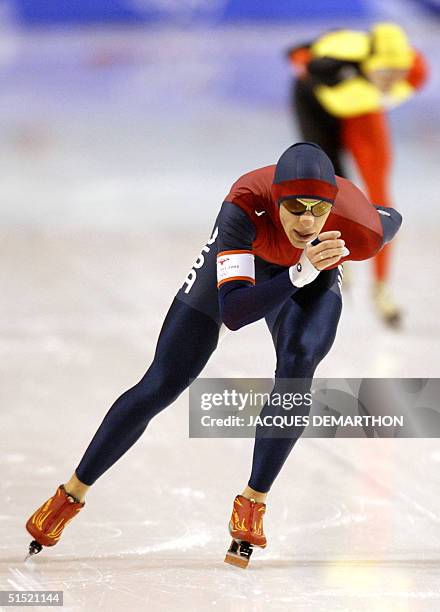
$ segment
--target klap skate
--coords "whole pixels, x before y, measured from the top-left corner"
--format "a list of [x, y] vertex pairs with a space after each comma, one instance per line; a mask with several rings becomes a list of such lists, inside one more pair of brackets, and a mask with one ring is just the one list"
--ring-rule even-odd
[[241, 495], [237, 495], [234, 501], [233, 509], [231, 519], [229, 525], [229, 531], [233, 539], [230, 547], [224, 559], [225, 562], [242, 568], [246, 568], [253, 550], [253, 546], [257, 546], [264, 549], [267, 545], [267, 541], [263, 529], [263, 518], [266, 509], [266, 505], [251, 499], [247, 499]]
[[65, 491], [64, 486], [60, 485], [54, 495], [50, 498], [39, 508], [34, 513], [28, 520], [26, 524], [26, 529], [34, 539], [29, 546], [29, 552], [25, 560], [41, 551], [43, 546], [54, 546], [59, 540], [62, 532], [64, 528], [70, 521], [84, 506], [85, 502], [81, 503]]

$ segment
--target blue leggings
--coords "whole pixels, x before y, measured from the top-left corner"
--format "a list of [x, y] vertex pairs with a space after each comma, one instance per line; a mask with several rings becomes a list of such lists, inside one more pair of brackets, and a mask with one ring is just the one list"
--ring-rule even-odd
[[[84, 484], [91, 485], [125, 453], [140, 437], [153, 417], [168, 406], [188, 387], [189, 379], [198, 377], [218, 343], [219, 325], [214, 319], [176, 298], [169, 309], [160, 333], [153, 362], [143, 378], [134, 386], [119, 397], [109, 410], [76, 469], [76, 475]], [[320, 274], [314, 282], [298, 291], [276, 310], [271, 312], [266, 321], [273, 338], [277, 360], [274, 390], [279, 388], [283, 378], [302, 378], [311, 380], [318, 364], [330, 350], [334, 340], [341, 311], [341, 299], [336, 269]], [[258, 491], [268, 492], [302, 431], [296, 437], [282, 438], [265, 438], [262, 431], [257, 427], [249, 486]], [[264, 406], [262, 416], [270, 409]]]

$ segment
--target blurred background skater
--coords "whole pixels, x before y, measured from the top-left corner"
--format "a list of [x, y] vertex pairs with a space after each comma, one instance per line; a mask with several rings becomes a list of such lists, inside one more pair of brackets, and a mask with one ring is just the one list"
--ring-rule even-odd
[[[319, 144], [331, 158], [338, 176], [348, 176], [342, 157], [344, 152], [350, 152], [371, 201], [376, 204], [391, 207], [390, 182], [392, 163], [392, 146], [386, 112], [412, 97], [426, 83], [427, 67], [423, 55], [411, 46], [403, 29], [395, 23], [382, 22], [374, 25], [370, 31], [340, 29], [327, 32], [309, 42], [290, 48], [287, 54], [295, 75], [291, 93], [291, 108], [303, 138]], [[372, 298], [378, 315], [388, 325], [398, 327], [401, 322], [401, 312], [389, 289], [391, 248], [388, 244], [374, 259]]]

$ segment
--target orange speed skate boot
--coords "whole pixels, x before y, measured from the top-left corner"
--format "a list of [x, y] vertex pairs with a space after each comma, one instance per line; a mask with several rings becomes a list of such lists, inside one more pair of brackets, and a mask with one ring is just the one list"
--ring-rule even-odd
[[27, 558], [40, 552], [43, 546], [54, 546], [59, 540], [62, 532], [64, 528], [70, 521], [84, 506], [85, 502], [80, 502], [71, 495], [67, 493], [62, 483], [53, 496], [46, 501], [41, 507], [36, 510], [26, 523], [26, 529], [34, 539], [29, 546], [29, 551]]
[[226, 554], [225, 562], [242, 568], [246, 568], [253, 550], [253, 546], [257, 546], [264, 549], [267, 545], [267, 541], [263, 529], [263, 517], [267, 506], [263, 503], [257, 502], [253, 499], [247, 499], [241, 495], [237, 495], [234, 501], [232, 514], [229, 526], [229, 531], [233, 539], [230, 547]]

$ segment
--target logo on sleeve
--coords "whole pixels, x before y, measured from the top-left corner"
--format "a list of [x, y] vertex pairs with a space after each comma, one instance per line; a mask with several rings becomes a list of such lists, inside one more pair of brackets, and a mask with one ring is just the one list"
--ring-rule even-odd
[[256, 210], [254, 211], [257, 216], [263, 216], [261, 215], [265, 214], [266, 211], [265, 210], [259, 211]]

